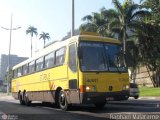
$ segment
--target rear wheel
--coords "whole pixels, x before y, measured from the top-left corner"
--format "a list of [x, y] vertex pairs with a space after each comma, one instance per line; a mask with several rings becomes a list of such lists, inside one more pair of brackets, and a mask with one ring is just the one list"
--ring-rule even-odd
[[58, 102], [61, 109], [65, 111], [68, 109], [68, 104], [64, 91], [60, 91], [59, 96]]
[[124, 100], [128, 100], [129, 98], [129, 96], [125, 96], [124, 99]]
[[140, 97], [138, 96], [134, 96], [135, 99], [138, 99]]

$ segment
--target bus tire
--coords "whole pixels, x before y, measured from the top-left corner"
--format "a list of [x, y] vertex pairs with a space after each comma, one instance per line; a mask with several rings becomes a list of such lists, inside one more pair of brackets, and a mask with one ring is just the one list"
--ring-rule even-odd
[[25, 105], [25, 103], [21, 94], [19, 94], [19, 99], [20, 105]]
[[62, 110], [66, 111], [68, 108], [68, 104], [65, 93], [64, 91], [60, 91], [59, 95], [59, 99], [58, 100], [59, 106]]
[[55, 104], [53, 104], [57, 107], [59, 107], [59, 95], [62, 89], [63, 88], [59, 87], [56, 89], [55, 96]]
[[135, 99], [138, 99], [140, 97], [138, 96], [134, 96]]
[[99, 102], [101, 103], [96, 103], [94, 104], [96, 108], [101, 109], [106, 105], [106, 102]]

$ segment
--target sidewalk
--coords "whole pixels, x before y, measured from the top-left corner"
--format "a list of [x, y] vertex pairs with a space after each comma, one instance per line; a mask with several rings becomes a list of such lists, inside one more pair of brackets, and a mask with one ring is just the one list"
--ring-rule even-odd
[[146, 96], [142, 97], [137, 98], [139, 99], [144, 100], [159, 100], [160, 102], [160, 96], [158, 97], [148, 96], [144, 97]]
[[13, 98], [11, 93], [10, 92], [8, 96], [7, 93], [0, 93], [0, 101], [7, 100], [14, 100], [14, 98]]

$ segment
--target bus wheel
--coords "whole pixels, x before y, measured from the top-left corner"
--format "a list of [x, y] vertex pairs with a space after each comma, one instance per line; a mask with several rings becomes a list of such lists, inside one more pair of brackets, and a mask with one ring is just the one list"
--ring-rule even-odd
[[24, 99], [25, 105], [29, 106], [31, 103], [31, 102], [28, 97], [27, 94], [24, 94]]
[[25, 105], [25, 103], [21, 94], [20, 93], [19, 98], [20, 105]]
[[140, 97], [138, 96], [134, 96], [135, 99], [138, 99]]
[[99, 109], [104, 107], [106, 103], [107, 102], [103, 102], [99, 103], [97, 103], [93, 104], [97, 107], [95, 108], [99, 108]]
[[68, 109], [68, 105], [66, 97], [64, 92], [62, 91], [60, 91], [59, 95], [59, 99], [58, 100], [60, 108], [65, 111]]

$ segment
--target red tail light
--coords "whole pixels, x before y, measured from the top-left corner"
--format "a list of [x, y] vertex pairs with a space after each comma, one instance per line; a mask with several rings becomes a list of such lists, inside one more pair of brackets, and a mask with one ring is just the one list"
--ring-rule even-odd
[[86, 92], [86, 87], [83, 85], [81, 85], [80, 88], [80, 92], [82, 93]]

